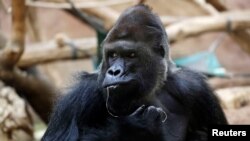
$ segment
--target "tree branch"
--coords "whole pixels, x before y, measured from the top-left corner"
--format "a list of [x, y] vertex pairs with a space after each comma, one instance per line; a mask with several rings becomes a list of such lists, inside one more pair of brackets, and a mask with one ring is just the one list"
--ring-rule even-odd
[[10, 68], [12, 67], [17, 63], [21, 56], [24, 50], [25, 34], [25, 15], [26, 13], [25, 0], [13, 0], [12, 3], [12, 23], [11, 38], [10, 42], [7, 43], [7, 45], [1, 53], [0, 51], [0, 64], [4, 66], [5, 67]]
[[64, 59], [80, 58], [84, 58], [92, 56], [96, 54], [96, 49], [97, 43], [96, 38], [90, 38], [78, 40], [72, 40], [74, 41], [62, 39], [59, 36], [57, 39], [58, 44], [52, 41], [48, 43], [40, 43], [32, 45], [28, 47], [27, 48], [17, 65], [20, 67], [27, 67], [41, 63], [47, 62]]
[[[249, 54], [250, 54], [250, 30], [242, 30], [240, 31], [230, 32], [231, 37], [239, 44], [241, 48]], [[206, 0], [206, 2], [210, 4], [219, 11], [225, 11], [228, 9], [218, 0]]]
[[25, 97], [35, 110], [45, 122], [48, 122], [49, 116], [52, 110], [52, 98], [55, 94], [53, 87], [50, 86], [48, 82], [46, 82], [41, 78], [34, 75], [27, 74], [27, 73], [16, 68], [17, 63], [21, 57], [24, 51], [25, 37], [25, 19], [26, 13], [25, 0], [12, 0], [12, 24], [11, 37], [10, 42], [8, 42], [6, 46], [0, 53], [0, 79], [7, 85], [14, 87], [17, 93]]
[[166, 28], [169, 38], [170, 42], [178, 41], [178, 40], [189, 37], [194, 36], [196, 36], [206, 32], [221, 31], [226, 31], [231, 30], [229, 31], [243, 30], [247, 28], [250, 28], [250, 16], [249, 18], [250, 11], [244, 11], [242, 12], [227, 12], [219, 15], [213, 16], [197, 17], [185, 20], [175, 24], [171, 25]]
[[[78, 2], [74, 2], [77, 8], [94, 8], [106, 6], [118, 5], [131, 3], [132, 5], [134, 1], [132, 0], [124, 0], [120, 1], [114, 0], [109, 0], [101, 1], [97, 0], [95, 1], [90, 1]], [[66, 9], [71, 9], [71, 5], [69, 3], [65, 2], [59, 2], [61, 3], [55, 2], [51, 2], [37, 1], [27, 0], [27, 4], [28, 6], [44, 8], [49, 8]]]

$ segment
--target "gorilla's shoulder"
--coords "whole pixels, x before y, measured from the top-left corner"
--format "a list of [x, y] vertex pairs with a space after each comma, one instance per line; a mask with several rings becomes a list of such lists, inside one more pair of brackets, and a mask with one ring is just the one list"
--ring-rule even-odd
[[171, 93], [176, 93], [182, 95], [188, 95], [199, 96], [204, 94], [204, 92], [209, 92], [210, 90], [210, 89], [206, 82], [206, 77], [200, 73], [190, 70], [186, 68], [182, 68], [170, 74], [167, 78], [166, 85], [168, 89]]
[[98, 85], [98, 80], [97, 82], [98, 78], [98, 73], [94, 73], [82, 72], [78, 74], [77, 77], [77, 81], [78, 79], [77, 83], [78, 83], [77, 87], [97, 87]]
[[80, 80], [81, 81], [95, 81], [96, 82], [98, 77], [98, 73], [93, 72], [95, 73], [82, 72], [79, 74]]
[[176, 81], [181, 80], [183, 81], [181, 82], [187, 82], [191, 85], [192, 84], [202, 84], [199, 82], [203, 82], [207, 80], [206, 79], [205, 75], [202, 74], [198, 72], [191, 70], [187, 68], [180, 68], [180, 69], [174, 72], [171, 75], [170, 74], [168, 79], [171, 79]]
[[97, 82], [98, 77], [98, 73], [90, 73], [86, 72], [82, 72], [78, 74], [75, 77], [77, 80], [75, 84], [74, 84], [70, 87], [68, 92], [66, 93], [73, 96], [70, 97], [74, 96], [78, 96], [76, 95], [80, 96], [88, 94], [95, 93], [98, 91], [98, 80]]
[[100, 90], [98, 86], [98, 80], [97, 82], [98, 74], [96, 73], [92, 73], [82, 72], [78, 74], [77, 75], [77, 82], [70, 87], [65, 93], [65, 96], [61, 97], [61, 99], [59, 99], [59, 104], [64, 105], [66, 105], [63, 107], [67, 107], [70, 105], [87, 105], [91, 102], [96, 103], [94, 102], [100, 99], [100, 98], [99, 94]]

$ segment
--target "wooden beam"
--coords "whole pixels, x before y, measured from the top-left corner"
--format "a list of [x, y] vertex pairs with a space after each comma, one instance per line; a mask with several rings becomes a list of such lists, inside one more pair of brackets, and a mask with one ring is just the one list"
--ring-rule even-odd
[[25, 0], [13, 0], [12, 3], [12, 24], [11, 35], [11, 39], [7, 44], [3, 51], [0, 52], [0, 62], [1, 66], [7, 67], [10, 68], [14, 66], [17, 63], [21, 56], [24, 50], [25, 36], [25, 19], [26, 13]]
[[4, 49], [0, 51], [0, 79], [7, 85], [14, 87], [18, 94], [22, 94], [32, 106], [35, 110], [45, 122], [49, 122], [49, 115], [52, 111], [53, 101], [52, 97], [55, 95], [54, 88], [48, 83], [38, 76], [30, 75], [25, 72], [18, 69], [16, 65], [22, 55], [24, 51], [25, 35], [25, 21], [26, 11], [25, 0], [12, 0], [12, 23], [11, 38]]
[[[249, 41], [250, 35], [250, 30], [248, 29], [249, 30], [244, 30], [232, 32], [230, 32], [230, 34], [232, 38], [233, 39], [238, 43], [241, 48], [249, 54], [250, 54], [250, 39]], [[219, 11], [226, 11], [227, 9], [227, 7], [222, 4], [220, 0], [206, 0], [207, 3], [211, 5]]]
[[208, 4], [204, 1], [198, 0], [190, 0], [194, 2], [193, 3], [205, 10], [208, 14], [213, 15], [219, 14], [218, 13], [218, 12], [212, 5]]
[[228, 78], [224, 78], [214, 77], [216, 78], [212, 78], [208, 80], [208, 82], [213, 89], [218, 89], [231, 87], [244, 86], [249, 86], [250, 84], [250, 78], [246, 77], [236, 77]]
[[235, 87], [227, 88], [216, 90], [216, 95], [220, 101], [221, 104], [224, 109], [230, 109], [239, 108], [248, 104], [250, 104], [250, 87], [248, 86], [244, 86], [246, 87]]
[[228, 31], [229, 29], [229, 32], [239, 30], [244, 30], [248, 28], [250, 28], [250, 12], [248, 9], [247, 11], [235, 12], [226, 12], [223, 14], [212, 16], [196, 17], [182, 21], [166, 27], [166, 30], [168, 34], [169, 40], [171, 42], [177, 41], [185, 38], [199, 35], [203, 33], [209, 32], [220, 31]]
[[[103, 0], [101, 1], [97, 0], [93, 0], [93, 1], [75, 2], [74, 3], [74, 4], [76, 7], [77, 8], [83, 9], [88, 8], [94, 8], [108, 6], [118, 5], [131, 3], [132, 5], [134, 1], [132, 0], [124, 0], [120, 1], [116, 0]], [[27, 0], [26, 5], [29, 6], [43, 8], [47, 8], [64, 9], [71, 9], [71, 5], [69, 3], [65, 2], [51, 2], [39, 1]]]
[[96, 50], [97, 42], [96, 38], [89, 38], [85, 39], [82, 39], [70, 41], [71, 42], [66, 41], [66, 43], [58, 43], [58, 45], [55, 41], [51, 41], [47, 43], [41, 43], [28, 46], [26, 50], [17, 65], [20, 67], [26, 67], [41, 63], [65, 59], [80, 58], [84, 58], [92, 56], [96, 54]]

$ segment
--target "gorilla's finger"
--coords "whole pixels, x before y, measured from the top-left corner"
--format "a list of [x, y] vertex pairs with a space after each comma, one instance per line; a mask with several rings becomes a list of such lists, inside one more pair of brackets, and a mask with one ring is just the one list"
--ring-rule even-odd
[[166, 113], [162, 108], [158, 107], [159, 108], [156, 108], [159, 113], [160, 113], [160, 117], [161, 117], [163, 124], [167, 119], [167, 114]]
[[144, 111], [146, 106], [144, 105], [141, 106], [132, 113], [131, 116], [141, 115]]

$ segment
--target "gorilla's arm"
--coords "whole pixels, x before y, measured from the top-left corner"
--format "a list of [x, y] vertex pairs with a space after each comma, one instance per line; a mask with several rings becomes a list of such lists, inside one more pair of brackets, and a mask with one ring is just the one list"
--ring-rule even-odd
[[99, 128], [87, 128], [83, 129], [83, 136], [81, 136], [80, 140], [83, 141], [129, 141], [139, 141], [143, 139], [145, 141], [166, 141], [166, 140], [163, 135], [164, 135], [165, 130], [164, 129], [164, 124], [161, 120], [165, 118], [162, 113], [163, 112], [161, 108], [156, 108], [158, 107], [152, 106], [147, 107], [144, 105], [138, 108], [138, 109], [128, 116], [116, 118], [112, 117], [109, 117], [106, 124], [107, 126]]
[[81, 125], [86, 125], [91, 124], [97, 121], [102, 122], [103, 117], [104, 113], [103, 107], [104, 103], [102, 99], [101, 95], [99, 95], [97, 84], [96, 85], [97, 79], [97, 74], [89, 74], [85, 73], [80, 76], [80, 80], [77, 85], [76, 84], [69, 93], [59, 101], [55, 108], [55, 111], [52, 116], [45, 134], [42, 139], [42, 141], [75, 141], [79, 139], [80, 129]]
[[[162, 130], [156, 128], [160, 128], [160, 122], [162, 121], [161, 117], [160, 119], [161, 113], [157, 107], [139, 108], [132, 114], [122, 118], [115, 118], [107, 114], [104, 101], [103, 92], [99, 91], [97, 81], [97, 74], [83, 74], [80, 79], [81, 79], [75, 87], [64, 97], [58, 103], [55, 108], [55, 112], [53, 114], [45, 134], [42, 139], [42, 141], [75, 141], [79, 140], [88, 141], [99, 141], [97, 140], [108, 141], [112, 140], [116, 141], [120, 141], [128, 139], [132, 141], [141, 139], [148, 135], [148, 140], [155, 140], [160, 141], [163, 139], [156, 139], [161, 138]], [[159, 125], [151, 126], [152, 122], [158, 123]]]

